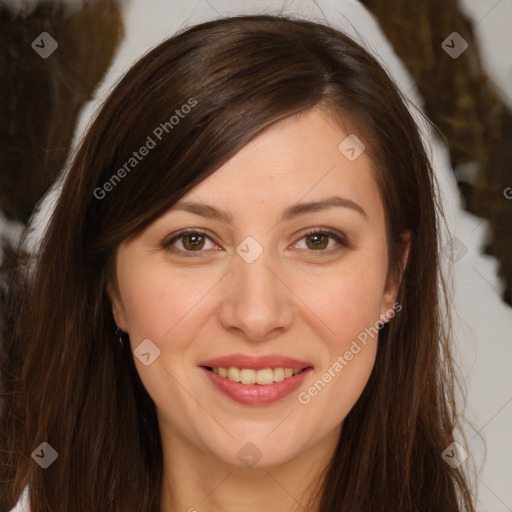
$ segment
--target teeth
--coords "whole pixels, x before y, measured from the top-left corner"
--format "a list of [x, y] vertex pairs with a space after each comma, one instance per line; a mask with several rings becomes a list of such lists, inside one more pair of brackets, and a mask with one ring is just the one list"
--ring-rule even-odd
[[252, 384], [256, 383], [257, 373], [260, 373], [254, 370], [250, 369], [241, 369], [240, 372], [240, 382], [243, 384]]
[[257, 370], [256, 375], [256, 383], [260, 385], [265, 385], [273, 383], [273, 370], [269, 368], [265, 369]]
[[241, 378], [241, 373], [239, 369], [234, 367], [230, 367], [227, 371], [227, 377], [234, 382], [240, 382]]
[[221, 377], [226, 378], [234, 382], [240, 382], [243, 384], [253, 384], [266, 385], [271, 384], [274, 382], [280, 382], [287, 378], [289, 378], [300, 373], [303, 369], [281, 368], [267, 368], [259, 370], [247, 369], [241, 369], [234, 367], [224, 368], [223, 366], [218, 368], [212, 368], [213, 372]]
[[285, 377], [285, 369], [283, 368], [277, 368], [273, 370], [273, 377], [274, 382], [281, 382]]

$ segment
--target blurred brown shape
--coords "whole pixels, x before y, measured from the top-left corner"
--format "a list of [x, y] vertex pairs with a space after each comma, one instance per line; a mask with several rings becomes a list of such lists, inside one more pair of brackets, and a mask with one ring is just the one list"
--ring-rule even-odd
[[[109, 66], [123, 35], [123, 28], [120, 6], [113, 0], [87, 2], [78, 10], [73, 10], [59, 2], [42, 2], [28, 15], [17, 15], [5, 5], [0, 5], [0, 93], [0, 206], [7, 217], [26, 223], [37, 202], [56, 179], [65, 164], [81, 107], [92, 98], [93, 92]], [[43, 32], [47, 32], [58, 42], [58, 48], [45, 60], [32, 47], [32, 42]]]
[[[512, 183], [512, 114], [496, 93], [493, 85], [482, 68], [471, 22], [461, 11], [456, 0], [439, 1], [435, 0], [412, 1], [394, 0], [362, 0], [363, 4], [374, 14], [397, 54], [402, 60], [414, 79], [418, 89], [425, 101], [425, 113], [445, 136], [453, 167], [472, 162], [478, 163], [475, 179], [468, 182], [459, 182], [459, 187], [465, 201], [465, 207], [469, 212], [489, 220], [491, 232], [491, 241], [485, 252], [496, 257], [500, 263], [499, 275], [505, 279], [505, 289], [502, 300], [512, 306], [512, 200], [506, 198], [504, 192]], [[467, 49], [454, 59], [443, 49], [442, 44], [447, 38], [448, 49], [458, 43], [447, 37], [456, 31], [469, 45]]]

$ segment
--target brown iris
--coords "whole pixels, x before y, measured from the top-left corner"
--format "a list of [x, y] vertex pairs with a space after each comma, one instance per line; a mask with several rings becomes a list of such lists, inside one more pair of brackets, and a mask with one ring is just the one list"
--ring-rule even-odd
[[[314, 234], [306, 236], [306, 237], [308, 248], [312, 248], [313, 250], [324, 249], [327, 247], [329, 237], [324, 234], [320, 234], [316, 233], [318, 234]], [[312, 245], [310, 245], [309, 240], [311, 240], [311, 238], [315, 240]], [[323, 243], [319, 240], [323, 238]]]
[[186, 250], [192, 250], [197, 249], [199, 250], [203, 248], [205, 241], [205, 236], [199, 233], [194, 233], [192, 234], [186, 234], [182, 235], [183, 242], [182, 243]]

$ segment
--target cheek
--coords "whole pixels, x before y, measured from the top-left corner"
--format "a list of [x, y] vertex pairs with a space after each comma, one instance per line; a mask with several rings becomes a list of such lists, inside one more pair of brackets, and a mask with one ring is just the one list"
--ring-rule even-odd
[[355, 254], [346, 260], [344, 265], [328, 273], [319, 274], [309, 282], [304, 292], [308, 297], [308, 303], [323, 321], [327, 328], [326, 333], [331, 345], [341, 348], [366, 328], [374, 325], [379, 318], [382, 303], [385, 284], [385, 265], [365, 258], [360, 254]]
[[206, 277], [196, 274], [193, 279], [182, 280], [176, 272], [172, 272], [168, 265], [157, 262], [151, 264], [145, 262], [141, 264], [128, 266], [120, 269], [124, 274], [120, 281], [120, 290], [123, 297], [123, 307], [131, 334], [135, 337], [163, 340], [178, 323], [182, 323], [200, 301], [205, 292], [205, 283]]
[[382, 275], [382, 270], [379, 266], [360, 268], [355, 265], [349, 270], [332, 275], [325, 281], [322, 294], [316, 294], [316, 307], [325, 326], [322, 345], [318, 351], [322, 354], [321, 367], [315, 372], [315, 377], [298, 396], [298, 401], [311, 411], [311, 418], [322, 417], [322, 431], [328, 431], [343, 421], [363, 392], [374, 366], [378, 343], [378, 331], [376, 322], [379, 318], [385, 276]]
[[333, 424], [348, 413], [365, 387], [374, 365], [378, 339], [378, 324], [385, 282], [386, 262], [369, 253], [360, 252], [347, 257], [339, 269], [316, 281], [319, 286], [312, 287], [308, 284], [311, 309], [317, 313], [324, 325], [323, 333], [324, 351], [319, 372], [313, 388], [306, 390], [306, 394], [315, 396], [325, 387], [328, 392], [322, 392], [317, 401], [317, 406], [325, 408]]
[[[123, 274], [119, 285], [123, 300], [123, 307], [130, 333], [130, 341], [136, 367], [144, 387], [158, 407], [164, 410], [168, 407], [170, 393], [178, 410], [185, 410], [187, 405], [187, 396], [180, 392], [180, 383], [186, 382], [186, 376], [183, 372], [183, 359], [190, 340], [196, 337], [198, 328], [193, 315], [201, 311], [199, 304], [207, 289], [204, 282], [205, 276], [192, 279], [181, 279], [178, 273], [170, 271], [169, 265], [152, 261], [118, 267]], [[146, 339], [151, 340], [161, 352], [148, 367], [137, 358], [137, 347]], [[181, 417], [177, 417], [172, 421], [179, 423]]]

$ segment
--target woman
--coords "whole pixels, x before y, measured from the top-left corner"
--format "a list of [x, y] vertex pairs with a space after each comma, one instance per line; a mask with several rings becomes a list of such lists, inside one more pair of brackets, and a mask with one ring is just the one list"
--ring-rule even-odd
[[163, 42], [133, 66], [106, 100], [74, 158], [36, 260], [21, 264], [9, 287], [11, 309], [6, 314], [10, 335], [4, 340], [1, 495], [6, 511], [27, 491], [32, 512], [61, 511], [283, 510], [342, 511], [473, 511], [472, 496], [461, 464], [448, 464], [442, 454], [453, 444], [456, 423], [448, 329], [441, 315], [446, 295], [439, 262], [439, 216], [435, 180], [414, 122], [394, 84], [372, 56], [344, 34], [318, 23], [273, 16], [241, 16], [196, 25]]

